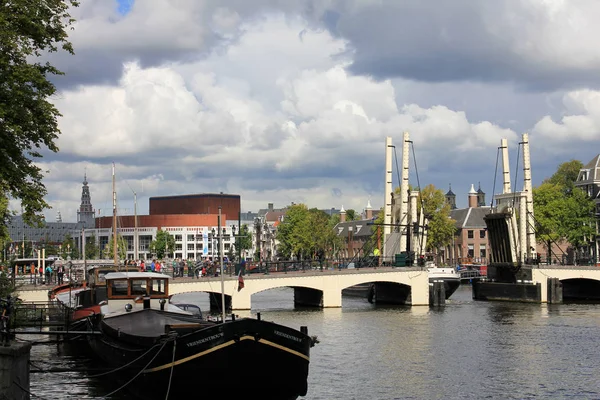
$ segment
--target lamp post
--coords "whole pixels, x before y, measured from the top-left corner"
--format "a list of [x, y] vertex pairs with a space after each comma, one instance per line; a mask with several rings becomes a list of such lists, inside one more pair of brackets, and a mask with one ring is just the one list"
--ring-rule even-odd
[[212, 260], [215, 261], [215, 246], [216, 242], [215, 235], [215, 230], [213, 227], [211, 230], [212, 248], [211, 254], [212, 256]]

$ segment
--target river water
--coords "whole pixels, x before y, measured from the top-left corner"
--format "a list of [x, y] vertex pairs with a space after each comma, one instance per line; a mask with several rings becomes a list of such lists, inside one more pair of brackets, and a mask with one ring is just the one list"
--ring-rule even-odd
[[[253, 295], [252, 311], [237, 313], [242, 316], [261, 312], [262, 318], [297, 328], [306, 324], [311, 335], [317, 335], [320, 342], [312, 350], [307, 399], [311, 400], [463, 399], [600, 399], [600, 305], [586, 304], [543, 305], [511, 303], [476, 302], [471, 299], [471, 286], [464, 285], [454, 294], [445, 307], [438, 309], [423, 307], [384, 307], [370, 304], [364, 299], [344, 297], [342, 309], [332, 309], [301, 311], [293, 309], [293, 290], [277, 289]], [[90, 378], [85, 369], [95, 366], [83, 355], [68, 355], [64, 348], [55, 344], [34, 345], [31, 355], [33, 366], [44, 368], [63, 368], [67, 372], [31, 373], [32, 399], [100, 399], [118, 387], [105, 378]], [[199, 377], [198, 382], [190, 382], [190, 393], [217, 393], [221, 388], [211, 387], [209, 377]], [[277, 379], [277, 374], [286, 373], [274, 365], [271, 370], [265, 367], [265, 379]], [[207, 309], [208, 296], [189, 296], [182, 301], [196, 300]], [[132, 398], [129, 394], [119, 392], [104, 398], [121, 400]], [[227, 395], [211, 397], [215, 399], [226, 399]]]

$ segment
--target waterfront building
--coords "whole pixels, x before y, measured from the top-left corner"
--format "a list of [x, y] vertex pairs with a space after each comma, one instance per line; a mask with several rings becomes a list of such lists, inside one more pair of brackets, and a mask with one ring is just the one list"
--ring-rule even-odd
[[580, 170], [576, 182], [573, 184], [586, 192], [590, 198], [594, 200], [596, 206], [595, 210], [596, 226], [596, 234], [594, 238], [592, 238], [589, 249], [590, 255], [595, 261], [597, 265], [600, 265], [598, 261], [598, 256], [600, 253], [600, 154], [596, 156]]

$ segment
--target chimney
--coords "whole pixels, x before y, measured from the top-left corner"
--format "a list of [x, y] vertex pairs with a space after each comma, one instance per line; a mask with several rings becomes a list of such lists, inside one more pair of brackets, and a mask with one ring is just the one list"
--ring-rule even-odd
[[474, 185], [472, 184], [471, 188], [468, 194], [468, 207], [471, 208], [476, 208], [478, 203], [478, 198], [477, 193], [474, 188]]
[[346, 212], [342, 204], [342, 207], [340, 211], [340, 222], [345, 222], [346, 220]]
[[366, 219], [369, 220], [373, 218], [372, 206], [371, 205], [370, 200], [369, 198], [366, 208], [366, 213], [365, 211], [366, 217]]
[[272, 211], [274, 210], [274, 206], [273, 203], [268, 203], [268, 211]]

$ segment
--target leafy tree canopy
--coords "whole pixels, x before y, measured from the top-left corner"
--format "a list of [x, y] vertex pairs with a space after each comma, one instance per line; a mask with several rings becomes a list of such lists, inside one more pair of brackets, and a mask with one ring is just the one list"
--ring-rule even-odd
[[573, 191], [574, 185], [580, 171], [583, 167], [582, 161], [576, 160], [570, 160], [572, 161], [565, 162], [559, 165], [556, 172], [549, 178], [543, 181], [543, 183], [548, 183], [560, 186], [565, 194], [569, 194]]
[[456, 221], [450, 218], [450, 205], [447, 203], [444, 192], [433, 185], [429, 184], [420, 191], [419, 200], [422, 205], [425, 218], [428, 220], [427, 239], [426, 249], [429, 251], [434, 251], [451, 243], [456, 230], [455, 225]]
[[159, 259], [161, 259], [168, 255], [175, 250], [175, 241], [174, 237], [167, 232], [163, 230], [158, 230], [156, 236], [155, 240], [150, 243], [150, 248], [153, 254]]
[[79, 5], [76, 0], [46, 0], [42, 2], [26, 0], [3, 1], [0, 6], [0, 151], [3, 159], [0, 165], [0, 197], [5, 198], [12, 197], [20, 200], [23, 207], [25, 222], [41, 224], [43, 210], [49, 207], [44, 198], [47, 191], [42, 181], [43, 172], [34, 160], [41, 158], [44, 147], [53, 152], [58, 151], [55, 141], [60, 133], [57, 121], [60, 113], [48, 99], [57, 92], [55, 86], [47, 77], [63, 73], [47, 62], [42, 62], [41, 57], [48, 53], [56, 52], [60, 48], [73, 54], [72, 44], [67, 40], [67, 29], [74, 22], [69, 13], [69, 7]]

